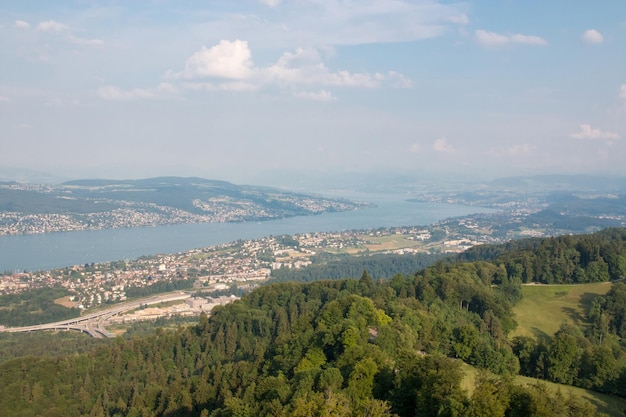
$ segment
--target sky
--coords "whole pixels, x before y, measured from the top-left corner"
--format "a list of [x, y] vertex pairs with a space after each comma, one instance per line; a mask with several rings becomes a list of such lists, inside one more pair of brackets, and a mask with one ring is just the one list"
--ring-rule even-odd
[[272, 175], [367, 173], [429, 173], [491, 178], [518, 175], [551, 174], [626, 174], [626, 2], [619, 0], [596, 2], [576, 0], [473, 0], [462, 2], [426, 0], [215, 0], [70, 1], [0, 0], [0, 170], [6, 173], [30, 170], [65, 178], [141, 178], [165, 175], [194, 176], [255, 184]]

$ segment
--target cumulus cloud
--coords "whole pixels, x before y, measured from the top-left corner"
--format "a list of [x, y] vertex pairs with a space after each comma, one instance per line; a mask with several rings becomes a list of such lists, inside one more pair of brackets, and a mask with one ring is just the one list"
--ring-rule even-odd
[[253, 74], [251, 54], [247, 41], [237, 40], [233, 41], [223, 40], [219, 44], [209, 48], [203, 47], [186, 61], [185, 68], [182, 72], [168, 74], [173, 78], [182, 78], [187, 79], [212, 77], [216, 78], [237, 79], [247, 79]]
[[[218, 44], [208, 48], [204, 46], [185, 61], [184, 69], [179, 71], [167, 70], [162, 77], [183, 90], [212, 92], [217, 91], [229, 91], [244, 92], [253, 91], [266, 87], [288, 88], [295, 97], [312, 100], [329, 101], [337, 99], [328, 87], [349, 88], [377, 88], [383, 86], [395, 88], [412, 88], [412, 82], [407, 76], [395, 71], [385, 73], [354, 73], [347, 70], [334, 71], [328, 68], [323, 61], [318, 50], [314, 48], [298, 48], [294, 51], [284, 52], [275, 64], [264, 67], [255, 66], [252, 59], [252, 53], [246, 41], [240, 40], [231, 41], [222, 40]], [[124, 100], [164, 98], [162, 89], [123, 89], [113, 86], [99, 88], [98, 93], [101, 98], [109, 100]], [[320, 87], [317, 91], [310, 86]]]
[[580, 130], [570, 135], [572, 138], [576, 139], [603, 140], [616, 140], [621, 138], [617, 133], [608, 131], [604, 131], [600, 129], [594, 128], [588, 124], [579, 125]]
[[[275, 64], [264, 67], [257, 67], [253, 64], [251, 51], [246, 41], [238, 40], [233, 41], [223, 40], [218, 44], [209, 48], [204, 47], [186, 60], [184, 70], [177, 72], [171, 70], [165, 73], [164, 77], [171, 80], [187, 80], [186, 86], [193, 89], [210, 91], [221, 90], [233, 90], [246, 91], [272, 84], [284, 87], [291, 87], [305, 85], [317, 85], [327, 87], [375, 88], [384, 83], [396, 88], [411, 88], [412, 80], [397, 71], [390, 71], [386, 74], [380, 73], [353, 73], [347, 70], [332, 71], [324, 63], [318, 50], [314, 48], [298, 48], [294, 51], [284, 52]], [[224, 87], [225, 80], [237, 80], [244, 83], [231, 84]], [[205, 78], [217, 79], [206, 83]]]
[[317, 92], [299, 92], [294, 94], [296, 97], [309, 100], [327, 102], [331, 101], [336, 100], [332, 93], [326, 90], [321, 90]]
[[518, 34], [501, 34], [480, 29], [475, 31], [475, 40], [481, 45], [487, 47], [499, 47], [511, 44], [521, 44], [539, 46], [545, 46], [549, 43], [544, 39], [538, 36]]
[[285, 52], [279, 59], [277, 63], [263, 70], [263, 74], [268, 80], [282, 84], [316, 84], [328, 86], [355, 87], [363, 87], [370, 88], [378, 86], [385, 77], [381, 74], [354, 73], [344, 70], [333, 72], [329, 70], [321, 60], [317, 50], [310, 48], [299, 48], [294, 52]]
[[21, 29], [26, 29], [30, 28], [31, 25], [27, 22], [22, 20], [16, 20], [14, 24], [15, 27]]
[[454, 147], [450, 144], [448, 143], [447, 138], [443, 137], [435, 140], [432, 146], [432, 149], [438, 152], [449, 153], [454, 151]]
[[591, 44], [599, 44], [604, 42], [604, 38], [602, 34], [598, 31], [594, 29], [589, 29], [584, 32], [581, 37], [584, 42]]

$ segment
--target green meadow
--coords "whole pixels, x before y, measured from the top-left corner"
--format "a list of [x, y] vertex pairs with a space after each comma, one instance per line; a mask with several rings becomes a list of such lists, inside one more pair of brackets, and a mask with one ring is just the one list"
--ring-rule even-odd
[[[540, 385], [544, 387], [548, 393], [555, 395], [559, 394], [566, 398], [571, 396], [582, 399], [589, 402], [601, 412], [611, 416], [624, 416], [624, 410], [626, 410], [626, 400], [615, 396], [600, 393], [572, 386], [560, 384], [519, 375], [516, 375], [513, 380], [515, 384], [529, 386]], [[463, 364], [464, 375], [461, 386], [471, 396], [478, 379], [479, 370], [471, 365]]]
[[[518, 336], [527, 336], [547, 339], [552, 337], [564, 322], [584, 329], [587, 325], [587, 312], [594, 298], [606, 294], [611, 288], [612, 284], [607, 282], [599, 283], [568, 285], [526, 285], [522, 287], [523, 299], [516, 304], [513, 310], [519, 326], [512, 332], [511, 337]], [[623, 416], [626, 408], [626, 400], [617, 397], [567, 385], [563, 385], [522, 376], [516, 376], [515, 381], [519, 384], [529, 385], [542, 384], [552, 393], [559, 393], [566, 397], [572, 395], [586, 400], [598, 408], [598, 410], [611, 416]], [[476, 378], [477, 369], [467, 366], [465, 381], [467, 387], [472, 386]]]
[[513, 310], [519, 326], [512, 332], [511, 337], [518, 336], [528, 336], [536, 338], [551, 338], [564, 322], [584, 329], [587, 324], [586, 315], [591, 302], [596, 296], [606, 294], [613, 284], [607, 282], [599, 283], [568, 285], [526, 285], [522, 287], [523, 299], [516, 304]]

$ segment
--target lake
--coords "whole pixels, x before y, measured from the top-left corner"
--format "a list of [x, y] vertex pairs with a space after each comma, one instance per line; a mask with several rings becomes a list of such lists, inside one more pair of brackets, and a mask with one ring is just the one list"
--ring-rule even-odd
[[152, 255], [160, 253], [173, 253], [235, 241], [240, 239], [247, 240], [273, 235], [386, 227], [428, 225], [447, 218], [492, 211], [484, 208], [449, 204], [407, 202], [404, 195], [349, 195], [344, 197], [372, 202], [377, 206], [349, 212], [332, 213], [260, 222], [187, 224], [160, 226], [147, 228], [117, 229], [26, 235], [0, 236], [0, 271], [46, 270], [80, 264], [135, 259], [143, 255]]

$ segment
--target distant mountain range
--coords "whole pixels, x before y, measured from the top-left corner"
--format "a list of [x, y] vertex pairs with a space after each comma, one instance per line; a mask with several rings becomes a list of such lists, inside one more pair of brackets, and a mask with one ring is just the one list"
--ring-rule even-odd
[[228, 182], [198, 178], [161, 177], [149, 179], [124, 180], [89, 179], [69, 181], [58, 185], [9, 182], [0, 182], [0, 234], [39, 233], [62, 231], [127, 227], [136, 227], [180, 223], [256, 221], [357, 209], [366, 205], [342, 199], [327, 198], [317, 195], [290, 192], [269, 187], [237, 185]]

